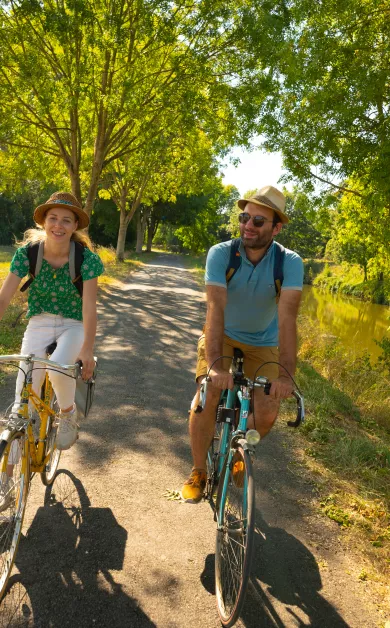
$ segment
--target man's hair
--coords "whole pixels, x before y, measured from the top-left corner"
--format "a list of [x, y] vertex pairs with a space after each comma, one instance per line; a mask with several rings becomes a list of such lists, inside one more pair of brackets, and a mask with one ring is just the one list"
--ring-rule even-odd
[[273, 224], [273, 226], [274, 228], [277, 224], [282, 222], [278, 214], [274, 211]]

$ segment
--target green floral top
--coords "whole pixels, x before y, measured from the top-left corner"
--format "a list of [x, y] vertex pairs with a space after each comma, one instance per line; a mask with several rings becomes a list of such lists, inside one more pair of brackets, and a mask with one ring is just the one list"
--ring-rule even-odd
[[[29, 288], [27, 318], [44, 313], [56, 314], [82, 321], [82, 299], [72, 282], [69, 270], [69, 262], [58, 269], [54, 269], [44, 258], [41, 269]], [[83, 262], [81, 268], [81, 274], [84, 281], [97, 277], [103, 273], [104, 269], [103, 264], [98, 255], [85, 248]], [[29, 262], [26, 251], [27, 245], [17, 249], [11, 262], [10, 271], [21, 279], [29, 273]]]

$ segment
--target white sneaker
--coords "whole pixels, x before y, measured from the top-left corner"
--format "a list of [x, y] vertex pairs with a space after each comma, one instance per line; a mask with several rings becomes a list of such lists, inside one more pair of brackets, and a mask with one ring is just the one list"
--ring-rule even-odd
[[79, 426], [77, 423], [77, 411], [75, 405], [73, 410], [68, 412], [60, 412], [58, 416], [58, 425], [56, 441], [57, 448], [60, 450], [67, 450], [75, 443], [78, 437], [78, 430]]
[[4, 511], [10, 506], [14, 499], [14, 482], [12, 478], [7, 476], [1, 480], [0, 485], [0, 512]]

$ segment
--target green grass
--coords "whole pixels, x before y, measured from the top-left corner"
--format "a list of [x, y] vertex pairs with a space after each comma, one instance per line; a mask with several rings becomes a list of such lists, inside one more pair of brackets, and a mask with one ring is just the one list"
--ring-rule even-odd
[[313, 276], [312, 285], [334, 292], [339, 292], [376, 303], [383, 304], [390, 304], [390, 280], [388, 276], [381, 282], [374, 278], [370, 278], [364, 282], [363, 270], [357, 265], [344, 262], [338, 265], [333, 263], [325, 264], [319, 274]]
[[361, 550], [370, 556], [379, 571], [384, 572], [390, 559], [390, 375], [372, 365], [367, 355], [357, 359], [343, 348], [337, 340], [318, 333], [318, 327], [305, 317], [300, 317], [299, 328], [301, 337], [297, 378], [305, 397], [307, 414], [305, 423], [300, 431], [306, 441], [305, 446], [307, 465], [322, 478], [320, 508], [324, 514], [344, 528], [348, 527], [350, 533], [361, 539]]
[[206, 255], [197, 256], [191, 255], [183, 255], [182, 259], [186, 268], [192, 272], [194, 278], [199, 285], [204, 286], [204, 279]]

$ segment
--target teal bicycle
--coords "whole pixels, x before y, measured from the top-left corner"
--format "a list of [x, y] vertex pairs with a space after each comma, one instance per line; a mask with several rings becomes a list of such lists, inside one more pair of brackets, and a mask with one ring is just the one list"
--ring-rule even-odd
[[[223, 391], [217, 411], [215, 434], [207, 455], [207, 483], [205, 497], [212, 506], [217, 527], [215, 561], [216, 594], [218, 610], [222, 625], [227, 628], [232, 627], [240, 615], [250, 575], [255, 529], [255, 487], [252, 463], [256, 445], [260, 442], [260, 434], [254, 429], [247, 429], [247, 422], [251, 407], [251, 395], [255, 388], [263, 388], [265, 393], [269, 394], [271, 384], [266, 377], [255, 377], [253, 381], [245, 377], [243, 370], [243, 354], [239, 349], [235, 349], [231, 369], [235, 389]], [[288, 421], [289, 427], [297, 427], [304, 419], [304, 399], [296, 389], [293, 394], [297, 401], [297, 416], [295, 421]], [[199, 406], [196, 411], [201, 411], [204, 406], [207, 390], [207, 377], [201, 385]]]

